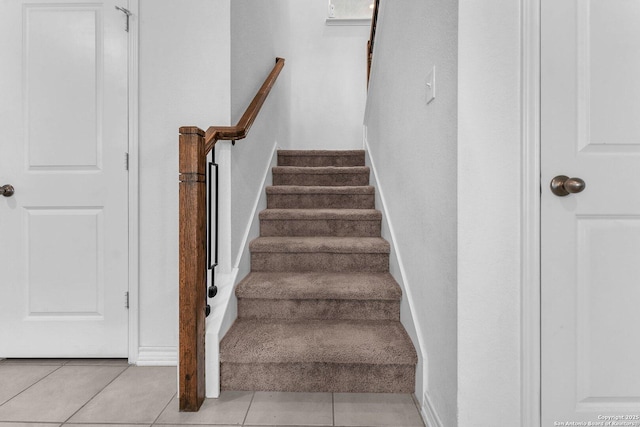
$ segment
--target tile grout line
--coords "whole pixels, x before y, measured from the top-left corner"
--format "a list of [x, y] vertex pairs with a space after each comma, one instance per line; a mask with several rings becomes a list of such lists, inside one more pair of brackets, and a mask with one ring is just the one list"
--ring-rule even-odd
[[68, 417], [61, 425], [63, 425], [67, 423], [70, 419], [80, 411], [99, 394], [103, 391], [111, 384], [130, 368], [129, 364], [128, 366], [117, 375], [103, 387], [98, 391], [79, 408]]
[[[60, 365], [55, 369], [48, 374], [41, 378], [18, 393], [13, 396], [9, 399], [1, 404], [0, 403], [0, 407], [4, 406], [4, 405], [23, 393], [27, 390], [34, 386], [62, 368], [65, 365]], [[38, 365], [41, 366], [53, 366], [51, 365]]]
[[[178, 393], [176, 391], [171, 397], [168, 402], [162, 409], [151, 424], [149, 425], [152, 426], [157, 425], [155, 424], [161, 416], [166, 410]], [[178, 406], [179, 404], [179, 398], [178, 400]]]
[[244, 417], [241, 425], [243, 426], [245, 425], [248, 414], [251, 408], [252, 403], [255, 396], [255, 391], [253, 391], [252, 394], [252, 396], [248, 407]]

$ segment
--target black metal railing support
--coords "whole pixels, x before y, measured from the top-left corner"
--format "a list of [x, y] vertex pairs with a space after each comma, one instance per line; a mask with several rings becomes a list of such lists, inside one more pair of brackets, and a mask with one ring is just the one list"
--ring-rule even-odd
[[211, 150], [212, 156], [211, 162], [209, 162], [206, 176], [207, 190], [207, 262], [208, 276], [206, 294], [207, 303], [206, 306], [206, 315], [210, 315], [211, 309], [207, 299], [215, 297], [218, 291], [215, 281], [215, 269], [218, 265], [219, 231], [219, 182], [218, 165], [215, 160], [215, 148]]

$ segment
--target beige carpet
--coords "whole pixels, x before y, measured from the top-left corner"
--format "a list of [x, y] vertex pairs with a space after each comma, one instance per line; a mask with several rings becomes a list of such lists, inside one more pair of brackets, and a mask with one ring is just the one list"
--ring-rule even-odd
[[369, 185], [369, 169], [364, 164], [364, 151], [306, 151], [280, 150], [278, 154], [278, 166], [273, 169], [273, 186], [267, 188], [267, 209], [260, 213], [261, 235], [250, 244], [252, 272], [237, 285], [236, 294], [238, 301], [238, 318], [221, 342], [221, 386], [223, 390], [347, 392], [414, 392], [417, 354], [400, 321], [401, 289], [389, 273], [389, 243], [380, 237], [381, 215], [375, 208], [375, 189]]

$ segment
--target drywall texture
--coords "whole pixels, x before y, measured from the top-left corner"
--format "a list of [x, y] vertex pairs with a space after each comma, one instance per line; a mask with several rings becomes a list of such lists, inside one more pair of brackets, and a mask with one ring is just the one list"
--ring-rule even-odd
[[[168, 0], [140, 0], [139, 154], [140, 184], [140, 347], [173, 348], [177, 347], [178, 255], [178, 132], [179, 126], [194, 125], [205, 128], [214, 123], [229, 124], [230, 96], [230, 70], [229, 57], [230, 37], [229, 0], [184, 0], [177, 8], [175, 2]], [[195, 15], [207, 19], [193, 19]]]
[[327, 15], [327, 2], [323, 0], [306, 1], [288, 0], [290, 18], [290, 36], [291, 42], [288, 65], [291, 75], [291, 124], [289, 140], [293, 149], [360, 149], [362, 140], [362, 120], [364, 113], [366, 98], [366, 48], [370, 28], [366, 26], [327, 26], [325, 22]]
[[520, 3], [509, 0], [493, 0], [487, 1], [459, 0], [458, 197], [458, 402], [459, 426], [520, 426], [520, 218], [521, 214], [520, 185], [521, 176], [520, 145], [521, 138], [520, 117]]
[[[239, 141], [231, 149], [231, 255], [234, 261], [244, 249], [242, 245], [245, 232], [255, 218], [253, 208], [256, 201], [264, 191], [262, 186], [272, 160], [274, 144], [286, 145], [286, 130], [289, 124], [289, 109], [288, 98], [291, 75], [290, 61], [287, 55], [290, 37], [288, 32], [289, 10], [287, 0], [276, 0], [268, 2], [257, 2], [250, 0], [234, 0], [231, 5], [231, 117], [234, 124], [238, 121], [275, 64], [275, 57], [286, 57], [285, 66], [263, 107], [247, 138]], [[247, 258], [245, 264], [241, 269], [239, 279], [249, 271]], [[264, 205], [259, 206], [259, 210], [266, 208], [266, 199], [262, 198]]]
[[[458, 17], [457, 2], [409, 0], [401, 2], [385, 2], [381, 10], [365, 121], [369, 154], [377, 171], [380, 190], [384, 194], [389, 221], [395, 232], [395, 248], [406, 272], [405, 286], [413, 298], [413, 316], [423, 349], [422, 360], [426, 383], [415, 393], [421, 402], [425, 391], [429, 393], [432, 406], [444, 426], [456, 426], [457, 378], [457, 286], [456, 282], [457, 230], [456, 181], [457, 159], [457, 33]], [[437, 80], [437, 97], [430, 104], [426, 103], [426, 76], [435, 65]]]
[[265, 175], [265, 167], [271, 160], [270, 153], [275, 142], [281, 148], [306, 149], [338, 149], [361, 148], [362, 134], [362, 120], [366, 98], [366, 60], [365, 49], [369, 29], [365, 26], [330, 27], [325, 24], [327, 5], [325, 1], [303, 2], [295, 0], [275, 0], [267, 3], [248, 0], [234, 0], [231, 4], [231, 119], [234, 124], [241, 116], [274, 64], [275, 57], [285, 57], [286, 63], [277, 83], [247, 138], [237, 143], [231, 151], [231, 202], [233, 214], [231, 218], [231, 253], [235, 257], [245, 249], [240, 247], [253, 212], [252, 208]]

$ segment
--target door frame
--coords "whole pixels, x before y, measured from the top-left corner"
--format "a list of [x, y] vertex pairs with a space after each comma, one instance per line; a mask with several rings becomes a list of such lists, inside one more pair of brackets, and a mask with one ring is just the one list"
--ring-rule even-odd
[[129, 20], [128, 61], [128, 192], [128, 299], [129, 306], [128, 321], [128, 362], [136, 365], [139, 355], [139, 132], [139, 21], [139, 0], [128, 0], [128, 8], [132, 14]]
[[541, 301], [541, 171], [541, 113], [540, 109], [541, 85], [541, 52], [540, 47], [541, 25], [541, 0], [521, 0], [521, 195], [521, 368], [521, 426], [526, 427], [540, 427], [541, 419]]

